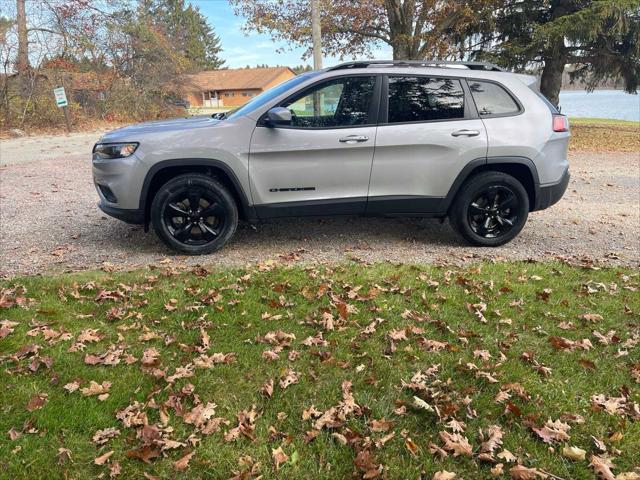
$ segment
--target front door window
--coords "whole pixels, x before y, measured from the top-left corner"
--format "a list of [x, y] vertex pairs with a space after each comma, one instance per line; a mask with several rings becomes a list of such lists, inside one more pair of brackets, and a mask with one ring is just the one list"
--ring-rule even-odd
[[306, 90], [299, 95], [289, 100], [282, 105], [290, 110], [293, 115], [292, 126], [299, 128], [329, 128], [367, 125], [373, 123], [374, 111], [372, 100], [376, 80], [375, 76], [355, 76], [338, 78], [327, 81]]

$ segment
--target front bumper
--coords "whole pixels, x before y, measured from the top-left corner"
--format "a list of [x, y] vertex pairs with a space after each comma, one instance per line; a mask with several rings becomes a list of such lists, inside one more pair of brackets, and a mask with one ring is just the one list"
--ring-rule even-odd
[[98, 206], [104, 213], [110, 216], [130, 224], [134, 224], [139, 225], [144, 224], [144, 212], [140, 209], [125, 209], [113, 207], [106, 205], [99, 201]]
[[531, 211], [535, 211], [545, 209], [557, 203], [563, 196], [568, 186], [570, 178], [570, 174], [567, 168], [558, 182], [551, 184], [547, 184], [538, 186], [536, 194], [536, 198], [534, 207]]

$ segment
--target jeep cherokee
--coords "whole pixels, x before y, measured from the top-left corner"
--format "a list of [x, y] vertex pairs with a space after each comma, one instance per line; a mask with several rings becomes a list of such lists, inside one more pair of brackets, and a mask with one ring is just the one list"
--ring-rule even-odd
[[448, 217], [455, 230], [471, 244], [494, 247], [512, 240], [522, 229], [530, 212], [546, 208], [561, 199], [569, 180], [567, 153], [569, 130], [567, 118], [538, 92], [536, 77], [507, 72], [492, 64], [472, 62], [407, 62], [373, 61], [348, 63], [299, 75], [257, 96], [243, 106], [227, 114], [150, 122], [107, 132], [92, 149], [93, 178], [100, 198], [99, 207], [107, 214], [130, 223], [152, 225], [158, 236], [172, 249], [191, 255], [216, 251], [232, 238], [240, 218], [252, 222], [276, 217], [330, 215]]

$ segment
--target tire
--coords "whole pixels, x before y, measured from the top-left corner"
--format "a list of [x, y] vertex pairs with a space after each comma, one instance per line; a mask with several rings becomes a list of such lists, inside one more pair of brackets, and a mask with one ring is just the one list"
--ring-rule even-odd
[[515, 178], [507, 174], [493, 171], [480, 173], [467, 180], [459, 190], [449, 212], [450, 222], [455, 230], [468, 242], [474, 245], [496, 247], [507, 243], [517, 236], [526, 223], [529, 211], [529, 197], [523, 185]]
[[190, 255], [197, 255], [215, 252], [224, 246], [233, 237], [238, 224], [238, 208], [232, 195], [226, 187], [213, 178], [199, 174], [184, 174], [171, 179], [158, 190], [151, 205], [151, 221], [158, 237], [168, 246], [175, 251]]

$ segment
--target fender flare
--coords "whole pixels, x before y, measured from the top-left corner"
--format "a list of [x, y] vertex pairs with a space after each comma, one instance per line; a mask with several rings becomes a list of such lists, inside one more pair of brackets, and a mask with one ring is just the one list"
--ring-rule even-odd
[[225, 173], [230, 180], [239, 197], [240, 201], [239, 207], [248, 220], [255, 218], [254, 208], [234, 171], [225, 163], [219, 160], [204, 158], [179, 158], [161, 161], [153, 165], [147, 172], [144, 179], [140, 195], [139, 208], [145, 214], [145, 223], [148, 223], [147, 214], [148, 207], [147, 201], [149, 190], [154, 177], [161, 171], [167, 168], [178, 167], [208, 167], [220, 170]]
[[496, 157], [479, 158], [471, 161], [460, 171], [449, 190], [443, 201], [444, 211], [448, 211], [462, 185], [473, 173], [478, 168], [490, 165], [511, 164], [516, 164], [526, 166], [532, 176], [534, 187], [534, 200], [531, 205], [535, 204], [535, 200], [539, 195], [539, 177], [535, 163], [530, 159], [526, 157], [512, 156], [494, 156]]

